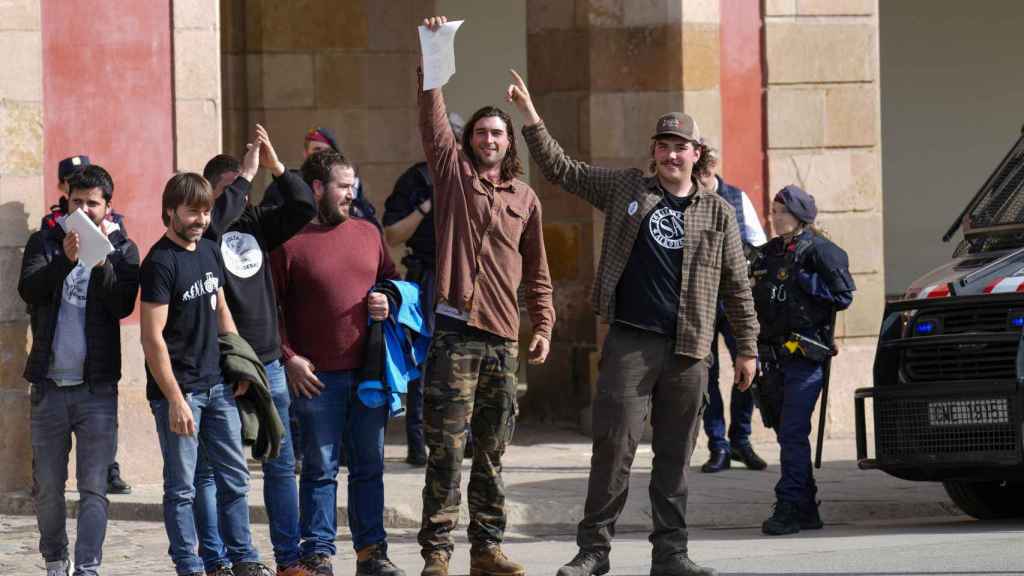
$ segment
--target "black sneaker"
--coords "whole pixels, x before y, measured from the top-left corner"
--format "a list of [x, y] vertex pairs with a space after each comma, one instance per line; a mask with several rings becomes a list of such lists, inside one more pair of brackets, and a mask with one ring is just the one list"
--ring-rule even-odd
[[260, 562], [241, 562], [234, 565], [233, 570], [233, 576], [275, 576], [275, 573], [267, 566]]
[[333, 570], [332, 559], [330, 556], [323, 554], [314, 554], [309, 556], [302, 558], [301, 562], [316, 576], [334, 576]]
[[779, 500], [774, 506], [773, 512], [771, 517], [763, 522], [762, 527], [762, 532], [767, 535], [784, 535], [797, 533], [801, 530], [800, 514], [797, 506], [791, 502]]
[[556, 576], [601, 576], [609, 572], [610, 566], [608, 553], [604, 551], [584, 550], [581, 549], [572, 560], [558, 570]]
[[650, 576], [717, 576], [717, 571], [712, 568], [700, 566], [691, 560], [686, 553], [680, 552], [659, 561], [653, 562], [651, 567]]
[[206, 572], [206, 576], [235, 576], [235, 573], [230, 565], [224, 564], [217, 567], [212, 571]]
[[821, 529], [824, 525], [819, 512], [819, 503], [815, 502], [809, 506], [801, 509], [799, 515], [800, 530]]
[[373, 546], [369, 559], [357, 562], [356, 576], [405, 576], [405, 572], [393, 564], [389, 559], [387, 555], [387, 543], [381, 543]]

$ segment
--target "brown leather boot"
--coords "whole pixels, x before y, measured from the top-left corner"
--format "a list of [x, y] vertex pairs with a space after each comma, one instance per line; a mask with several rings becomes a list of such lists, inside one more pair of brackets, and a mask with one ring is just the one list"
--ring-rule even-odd
[[425, 555], [425, 564], [420, 576], [448, 576], [449, 562], [449, 554], [442, 550], [434, 550]]
[[525, 576], [526, 571], [524, 566], [509, 559], [501, 549], [499, 545], [489, 545], [477, 551], [471, 551], [471, 559], [470, 576]]

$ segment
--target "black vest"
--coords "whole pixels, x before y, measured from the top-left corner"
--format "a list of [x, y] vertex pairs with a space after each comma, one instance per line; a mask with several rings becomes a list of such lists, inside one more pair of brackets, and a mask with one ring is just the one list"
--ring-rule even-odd
[[751, 243], [747, 235], [747, 231], [745, 225], [745, 217], [743, 207], [742, 191], [738, 188], [725, 183], [722, 177], [716, 176], [718, 182], [717, 193], [733, 207], [735, 214], [742, 241], [747, 244]]
[[789, 242], [780, 237], [774, 238], [761, 248], [751, 268], [751, 273], [754, 284], [752, 290], [761, 331], [759, 337], [761, 341], [778, 342], [787, 338], [794, 332], [812, 334], [827, 324], [831, 316], [831, 306], [815, 300], [798, 285], [797, 274], [813, 245], [809, 232], [805, 232]]

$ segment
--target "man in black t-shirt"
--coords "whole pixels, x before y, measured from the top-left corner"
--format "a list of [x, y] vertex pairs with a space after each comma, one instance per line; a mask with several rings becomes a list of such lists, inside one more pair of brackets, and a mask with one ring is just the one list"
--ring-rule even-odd
[[[250, 149], [241, 162], [228, 155], [217, 155], [206, 164], [203, 175], [214, 188], [215, 203], [205, 237], [218, 243], [225, 268], [225, 296], [240, 335], [252, 346], [266, 370], [272, 399], [282, 423], [289, 422], [290, 394], [281, 360], [281, 347], [277, 317], [277, 302], [270, 270], [270, 254], [305, 226], [318, 213], [312, 191], [299, 176], [286, 170], [277, 155], [266, 129], [256, 124], [258, 148]], [[299, 500], [295, 477], [295, 463], [290, 427], [285, 426], [279, 456], [263, 461], [264, 495], [275, 559], [279, 574], [298, 574], [302, 569], [299, 562]], [[201, 458], [195, 479], [196, 497], [194, 508], [201, 541], [200, 551], [207, 573], [228, 562], [228, 553], [220, 536], [216, 505], [216, 483], [210, 466]], [[253, 206], [248, 203], [249, 189], [258, 167], [270, 170], [281, 193], [282, 204], [274, 206]]]
[[247, 496], [249, 477], [241, 439], [241, 425], [235, 397], [244, 394], [250, 383], [237, 382], [234, 391], [223, 382], [217, 334], [238, 332], [225, 301], [223, 285], [225, 280], [224, 265], [217, 244], [202, 237], [210, 221], [213, 196], [209, 183], [197, 173], [180, 173], [169, 179], [162, 196], [162, 218], [167, 231], [146, 256], [141, 268], [142, 338], [147, 374], [147, 395], [154, 415], [164, 463], [164, 521], [170, 544], [169, 552], [178, 574], [204, 575], [203, 563], [196, 553], [197, 539], [193, 512], [195, 467], [200, 450], [212, 465], [217, 482], [221, 518], [220, 531], [230, 552], [233, 574], [267, 576], [273, 573], [260, 562], [250, 534]]

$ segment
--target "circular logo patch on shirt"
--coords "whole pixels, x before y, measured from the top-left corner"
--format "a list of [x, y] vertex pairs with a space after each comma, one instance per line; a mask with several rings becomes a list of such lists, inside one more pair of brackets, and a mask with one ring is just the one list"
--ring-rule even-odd
[[221, 249], [225, 267], [230, 273], [239, 278], [249, 278], [256, 274], [261, 268], [263, 263], [263, 253], [255, 237], [249, 234], [236, 231], [232, 231], [224, 234], [222, 238]]
[[667, 249], [674, 250], [682, 248], [684, 241], [684, 231], [683, 212], [667, 207], [662, 207], [652, 213], [649, 226], [651, 236], [659, 245]]

